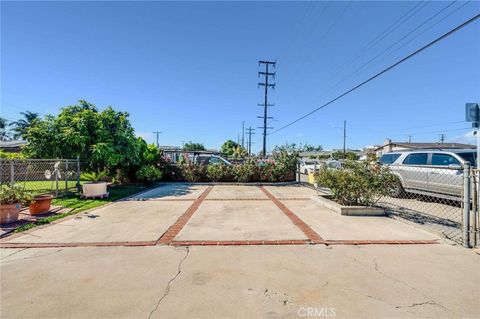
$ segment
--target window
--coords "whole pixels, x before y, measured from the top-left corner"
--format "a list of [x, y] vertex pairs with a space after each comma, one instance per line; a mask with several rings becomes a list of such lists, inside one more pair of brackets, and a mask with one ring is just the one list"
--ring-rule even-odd
[[385, 154], [381, 156], [380, 160], [380, 164], [387, 164], [387, 165], [391, 164], [397, 160], [399, 158], [400, 154]]
[[441, 166], [447, 166], [451, 164], [456, 164], [460, 165], [460, 163], [457, 159], [450, 155], [446, 154], [444, 154], [434, 153], [432, 156], [432, 165]]
[[412, 165], [426, 165], [427, 163], [427, 157], [428, 157], [427, 153], [415, 153], [413, 154], [409, 154], [405, 159], [403, 162], [403, 164]]
[[476, 153], [474, 152], [466, 152], [464, 153], [457, 153], [463, 160], [467, 161], [472, 165], [477, 166], [476, 163]]
[[215, 157], [211, 157], [210, 160], [210, 164], [217, 164], [221, 163], [221, 160]]

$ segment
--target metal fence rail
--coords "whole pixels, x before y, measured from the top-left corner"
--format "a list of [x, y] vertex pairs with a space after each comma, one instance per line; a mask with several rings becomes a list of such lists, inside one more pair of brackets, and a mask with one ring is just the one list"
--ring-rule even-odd
[[20, 185], [26, 190], [35, 195], [46, 194], [54, 195], [56, 199], [55, 204], [61, 206], [60, 199], [68, 195], [74, 195], [79, 194], [80, 186], [81, 162], [77, 159], [30, 159], [14, 160], [0, 159], [0, 185], [8, 184], [11, 185], [15, 184]]
[[[435, 233], [466, 247], [476, 247], [480, 246], [479, 229], [479, 216], [477, 200], [478, 196], [477, 191], [478, 171], [472, 170], [467, 163], [462, 169], [454, 169], [447, 167], [419, 166], [414, 165], [398, 167], [390, 166], [390, 172], [396, 176], [397, 182], [391, 195], [380, 197], [376, 205], [385, 208], [389, 216], [413, 223], [423, 229]], [[312, 182], [312, 178], [301, 169], [299, 164], [297, 174], [297, 181], [305, 183]], [[310, 170], [310, 174], [326, 166], [321, 164]]]

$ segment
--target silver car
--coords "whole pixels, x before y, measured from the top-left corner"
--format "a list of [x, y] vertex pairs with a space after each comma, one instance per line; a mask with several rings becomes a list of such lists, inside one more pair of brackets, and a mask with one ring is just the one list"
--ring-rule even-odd
[[399, 197], [406, 193], [414, 193], [448, 199], [458, 200], [462, 196], [463, 184], [463, 165], [467, 162], [476, 167], [476, 150], [468, 149], [443, 149], [441, 150], [430, 150], [404, 151], [388, 153], [384, 154], [380, 159], [380, 163], [389, 166], [392, 173], [398, 177], [397, 184], [392, 192], [392, 196]]

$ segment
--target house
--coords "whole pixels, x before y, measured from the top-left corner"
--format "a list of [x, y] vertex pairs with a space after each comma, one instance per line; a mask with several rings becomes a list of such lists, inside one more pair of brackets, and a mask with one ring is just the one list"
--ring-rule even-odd
[[21, 152], [23, 146], [24, 147], [27, 143], [27, 142], [23, 140], [13, 140], [9, 141], [0, 141], [0, 150], [5, 152], [12, 153], [17, 153]]
[[475, 145], [460, 143], [441, 143], [439, 142], [435, 143], [423, 142], [419, 143], [403, 142], [394, 142], [390, 139], [385, 139], [384, 145], [380, 146], [375, 149], [376, 154], [379, 158], [383, 154], [396, 151], [414, 150], [429, 149], [475, 149], [476, 147]]

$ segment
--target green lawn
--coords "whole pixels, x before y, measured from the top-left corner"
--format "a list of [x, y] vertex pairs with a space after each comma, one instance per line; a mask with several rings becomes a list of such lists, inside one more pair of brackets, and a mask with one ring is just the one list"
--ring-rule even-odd
[[[21, 185], [25, 190], [35, 193], [33, 194], [38, 194], [55, 192], [56, 186], [56, 181], [21, 181], [14, 184]], [[66, 189], [75, 189], [77, 182], [75, 181], [68, 181], [67, 184], [64, 180], [58, 182], [59, 191], [63, 191]], [[80, 181], [80, 184], [86, 183], [84, 181]]]
[[81, 199], [77, 196], [66, 197], [62, 198], [57, 198], [52, 201], [52, 205], [72, 209], [65, 213], [51, 215], [34, 222], [22, 225], [15, 230], [15, 232], [20, 232], [42, 225], [50, 223], [55, 220], [65, 217], [69, 215], [104, 205], [108, 203], [134, 194], [142, 191], [146, 189], [146, 186], [136, 185], [123, 185], [109, 188], [109, 197], [104, 199]]

